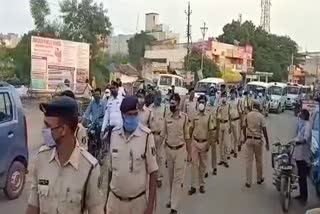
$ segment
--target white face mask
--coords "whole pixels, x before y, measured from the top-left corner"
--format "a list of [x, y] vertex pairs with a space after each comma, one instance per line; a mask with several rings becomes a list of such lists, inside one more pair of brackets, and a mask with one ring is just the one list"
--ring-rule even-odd
[[56, 143], [54, 139], [53, 140], [52, 132], [50, 128], [43, 128], [42, 130], [42, 134], [44, 141], [44, 142], [48, 147], [52, 147], [56, 146]]
[[200, 103], [198, 107], [199, 111], [204, 111], [205, 107], [206, 106], [202, 103]]

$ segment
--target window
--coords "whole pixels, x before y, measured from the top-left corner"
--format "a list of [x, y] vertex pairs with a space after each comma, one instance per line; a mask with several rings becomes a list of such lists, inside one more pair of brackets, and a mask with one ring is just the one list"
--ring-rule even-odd
[[281, 87], [275, 86], [271, 86], [269, 89], [270, 93], [273, 95], [280, 95], [281, 97], [282, 91], [283, 91]]
[[173, 85], [172, 84], [172, 77], [168, 76], [161, 76], [160, 79], [160, 85], [169, 86]]
[[299, 87], [292, 87], [290, 85], [287, 89], [289, 95], [290, 94], [298, 95], [300, 91]]
[[175, 86], [178, 87], [182, 87], [182, 83], [181, 79], [175, 78]]
[[12, 103], [11, 101], [8, 93], [0, 93], [0, 123], [6, 122], [12, 120], [13, 118], [13, 114]]
[[287, 95], [287, 88], [285, 88], [287, 87], [283, 88], [283, 94], [281, 95]]

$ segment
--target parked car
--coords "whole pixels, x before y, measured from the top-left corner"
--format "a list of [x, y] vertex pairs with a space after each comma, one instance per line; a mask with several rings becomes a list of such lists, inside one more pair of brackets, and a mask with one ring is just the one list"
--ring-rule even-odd
[[21, 101], [18, 92], [13, 86], [6, 83], [0, 82], [0, 189], [3, 189], [8, 199], [15, 199], [19, 197], [24, 187], [28, 164], [28, 147], [27, 124]]

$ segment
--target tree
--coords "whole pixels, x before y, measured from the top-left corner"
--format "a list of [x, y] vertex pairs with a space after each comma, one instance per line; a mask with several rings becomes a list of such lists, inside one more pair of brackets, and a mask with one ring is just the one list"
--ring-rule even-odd
[[34, 20], [35, 25], [36, 27], [36, 31], [40, 32], [44, 32], [47, 24], [46, 18], [50, 13], [50, 8], [48, 2], [45, 0], [30, 0], [30, 4], [31, 14]]
[[106, 39], [111, 33], [112, 28], [111, 23], [107, 15], [107, 11], [104, 7], [102, 3], [98, 4], [93, 2], [93, 0], [82, 0], [80, 3], [76, 0], [65, 0], [60, 4], [63, 22], [64, 24], [62, 32], [62, 36], [70, 40], [75, 41], [89, 43], [91, 44], [91, 57], [94, 58], [97, 56], [100, 48], [105, 45]]
[[141, 32], [141, 33], [135, 35], [133, 38], [129, 39], [128, 43], [129, 55], [129, 62], [133, 65], [137, 67], [140, 65], [140, 61], [142, 57], [143, 59], [145, 52], [145, 47], [149, 45], [154, 41], [156, 40], [153, 36], [149, 35], [145, 32]]
[[253, 50], [254, 66], [256, 71], [271, 72], [274, 74], [272, 79], [276, 81], [281, 81], [287, 79], [287, 69], [291, 62], [292, 55], [295, 58], [294, 63], [299, 64], [297, 51], [298, 51], [297, 44], [290, 38], [286, 36], [280, 36], [268, 33], [261, 28], [254, 25], [251, 21], [247, 21], [241, 24], [237, 21], [232, 21], [231, 23], [227, 24], [223, 27], [223, 34], [218, 37], [218, 41], [230, 44], [234, 44], [237, 40], [240, 45], [244, 45], [249, 44], [253, 46]]
[[11, 78], [14, 77], [14, 65], [12, 57], [11, 57], [9, 49], [5, 47], [5, 46], [1, 40], [0, 41], [0, 81], [6, 81]]
[[[185, 66], [197, 76], [197, 71], [200, 70], [201, 66], [201, 61], [202, 57], [201, 50], [194, 48], [193, 48], [190, 54], [189, 59], [188, 61], [187, 59], [187, 55], [185, 58]], [[203, 72], [202, 70], [203, 76], [204, 78], [211, 77], [220, 77], [220, 70], [218, 66], [210, 59], [206, 56], [204, 56], [203, 67]]]

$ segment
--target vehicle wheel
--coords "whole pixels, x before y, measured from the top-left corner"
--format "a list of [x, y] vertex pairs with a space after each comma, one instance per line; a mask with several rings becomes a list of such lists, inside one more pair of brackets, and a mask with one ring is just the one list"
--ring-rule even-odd
[[16, 161], [14, 162], [13, 162], [8, 172], [7, 178], [6, 185], [4, 189], [4, 192], [7, 198], [11, 200], [15, 199], [19, 197], [24, 187], [25, 183], [25, 177], [26, 171], [25, 166], [20, 162]]
[[282, 178], [281, 176], [280, 187], [280, 199], [282, 207], [282, 209], [284, 212], [288, 212], [290, 204], [291, 198], [291, 185], [290, 178], [288, 177], [283, 176]]

